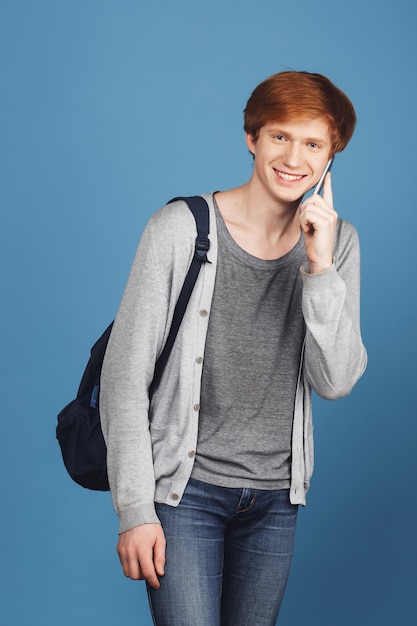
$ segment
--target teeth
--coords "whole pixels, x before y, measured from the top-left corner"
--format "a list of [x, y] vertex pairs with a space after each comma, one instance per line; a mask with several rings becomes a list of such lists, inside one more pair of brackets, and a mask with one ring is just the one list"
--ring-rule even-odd
[[303, 178], [303, 176], [299, 175], [292, 175], [281, 172], [277, 172], [280, 177], [284, 180], [289, 181], [294, 181], [299, 180]]

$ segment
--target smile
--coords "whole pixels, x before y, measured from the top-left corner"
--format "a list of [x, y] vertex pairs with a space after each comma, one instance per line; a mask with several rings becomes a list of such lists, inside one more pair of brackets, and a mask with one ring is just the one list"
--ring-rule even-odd
[[285, 181], [290, 182], [298, 181], [304, 178], [304, 175], [294, 175], [279, 171], [275, 169], [274, 170], [278, 177]]

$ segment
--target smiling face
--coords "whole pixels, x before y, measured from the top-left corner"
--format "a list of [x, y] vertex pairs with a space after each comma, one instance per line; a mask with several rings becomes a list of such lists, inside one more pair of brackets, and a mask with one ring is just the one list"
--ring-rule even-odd
[[281, 123], [279, 122], [268, 123], [261, 128], [256, 142], [248, 133], [246, 137], [247, 145], [255, 160], [252, 181], [263, 188], [263, 193], [268, 195], [276, 201], [291, 203], [298, 200], [317, 183], [331, 154], [332, 148], [330, 130], [327, 121], [322, 118], [298, 120]]

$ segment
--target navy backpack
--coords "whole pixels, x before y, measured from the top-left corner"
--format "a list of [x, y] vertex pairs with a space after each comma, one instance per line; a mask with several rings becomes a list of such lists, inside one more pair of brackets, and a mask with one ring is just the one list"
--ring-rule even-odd
[[[65, 466], [72, 479], [80, 485], [88, 489], [105, 491], [109, 490], [106, 459], [107, 451], [100, 423], [99, 404], [100, 378], [103, 361], [113, 323], [112, 322], [93, 346], [75, 399], [68, 404], [58, 415], [56, 433]], [[206, 201], [200, 196], [175, 198], [170, 201], [182, 200], [186, 202], [195, 219], [197, 231], [194, 255], [177, 302], [170, 331], [166, 343], [160, 356], [156, 363], [154, 376], [150, 391], [150, 397], [160, 381], [174, 343], [202, 264], [208, 262], [207, 255], [209, 248], [209, 209]]]

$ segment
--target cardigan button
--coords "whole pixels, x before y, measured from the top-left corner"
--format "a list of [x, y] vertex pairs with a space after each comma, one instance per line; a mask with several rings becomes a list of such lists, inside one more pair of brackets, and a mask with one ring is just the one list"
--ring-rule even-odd
[[200, 314], [202, 317], [206, 317], [208, 315], [208, 311], [206, 309], [202, 309], [201, 311], [200, 309]]

